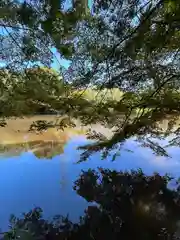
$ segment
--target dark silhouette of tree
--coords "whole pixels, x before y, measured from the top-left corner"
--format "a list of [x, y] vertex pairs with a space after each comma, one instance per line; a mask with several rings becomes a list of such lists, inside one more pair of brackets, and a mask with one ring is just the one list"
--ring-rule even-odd
[[123, 172], [111, 171], [107, 169], [101, 169], [97, 172], [91, 169], [82, 173], [76, 182], [74, 188], [80, 196], [84, 198], [89, 202], [95, 202], [97, 206], [90, 206], [85, 210], [85, 215], [81, 217], [79, 223], [73, 223], [66, 217], [56, 216], [52, 222], [48, 222], [42, 218], [42, 210], [37, 208], [26, 214], [22, 219], [18, 219], [12, 216], [11, 220], [12, 224], [12, 228], [5, 236], [19, 235], [22, 240], [25, 236], [29, 234], [30, 239], [80, 239], [143, 239], [178, 239], [178, 228], [180, 205], [179, 182], [173, 190], [167, 187], [172, 179], [168, 175], [162, 176], [156, 173], [149, 176], [145, 175], [141, 170], [128, 172]]

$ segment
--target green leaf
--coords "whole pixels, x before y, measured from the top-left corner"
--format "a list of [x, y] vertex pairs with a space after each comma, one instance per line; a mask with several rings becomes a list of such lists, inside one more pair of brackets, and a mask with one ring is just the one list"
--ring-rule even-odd
[[70, 58], [72, 55], [74, 51], [73, 45], [69, 44], [64, 44], [66, 45], [60, 45], [59, 48], [61, 54], [66, 58]]
[[165, 7], [167, 12], [170, 13], [174, 11], [175, 9], [176, 11], [176, 2], [174, 1], [170, 0], [166, 2], [165, 3]]

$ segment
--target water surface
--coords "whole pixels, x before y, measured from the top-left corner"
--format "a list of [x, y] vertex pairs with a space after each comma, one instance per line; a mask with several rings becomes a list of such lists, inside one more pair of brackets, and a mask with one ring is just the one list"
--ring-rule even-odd
[[[130, 139], [126, 144], [125, 148], [133, 150], [133, 153], [122, 150], [121, 155], [112, 163], [110, 155], [105, 161], [100, 160], [100, 153], [93, 154], [86, 162], [78, 164], [76, 163], [79, 159], [81, 152], [77, 150], [77, 146], [87, 143], [85, 136], [78, 136], [76, 135], [58, 143], [54, 141], [45, 143], [41, 142], [17, 144], [6, 145], [6, 155], [2, 154], [0, 158], [0, 201], [1, 205], [0, 212], [0, 226], [3, 231], [7, 230], [9, 217], [11, 213], [18, 215], [31, 209], [37, 206], [41, 207], [44, 211], [45, 216], [48, 220], [56, 214], [61, 214], [65, 215], [69, 213], [70, 218], [75, 221], [81, 216], [88, 203], [84, 199], [77, 195], [75, 191], [72, 189], [73, 183], [78, 177], [82, 169], [94, 168], [101, 167], [119, 170], [126, 170], [142, 168], [146, 174], [150, 174], [156, 171], [162, 174], [169, 173], [179, 178], [180, 173], [180, 163], [179, 156], [180, 150], [175, 148], [170, 149], [171, 159], [154, 156], [150, 150], [138, 147], [137, 143]], [[15, 155], [15, 149], [17, 150]]]

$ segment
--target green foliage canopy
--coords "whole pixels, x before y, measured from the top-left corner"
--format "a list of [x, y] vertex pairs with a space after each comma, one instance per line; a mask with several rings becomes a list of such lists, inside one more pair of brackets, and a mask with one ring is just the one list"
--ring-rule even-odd
[[[37, 85], [37, 89], [30, 90], [28, 97], [34, 93], [35, 101], [42, 101], [57, 111], [65, 109], [66, 113], [81, 120], [85, 124], [99, 122], [108, 126], [117, 128], [112, 139], [101, 141], [87, 148], [88, 152], [83, 155], [88, 156], [90, 152], [104, 150], [104, 157], [109, 149], [116, 147], [130, 137], [135, 136], [141, 140], [143, 144], [157, 150], [161, 154], [167, 156], [167, 152], [154, 142], [147, 140], [147, 135], [163, 138], [173, 134], [177, 136], [178, 130], [173, 127], [179, 114], [179, 79], [180, 75], [179, 62], [179, 22], [180, 4], [178, 0], [164, 0], [143, 2], [138, 0], [120, 1], [113, 0], [109, 1], [98, 1], [94, 0], [90, 12], [87, 1], [72, 1], [69, 10], [64, 10], [62, 1], [35, 1], [19, 3], [19, 2], [3, 0], [1, 4], [1, 25], [7, 35], [2, 34], [2, 52], [7, 66], [11, 69], [17, 67], [21, 69], [38, 62], [45, 65], [50, 64], [52, 57], [51, 47], [55, 47], [60, 54], [71, 61], [71, 65], [63, 76], [63, 81], [71, 81], [71, 87], [77, 89], [96, 87], [98, 95], [103, 89], [107, 91], [115, 88], [124, 93], [119, 101], [110, 100], [105, 102], [103, 97], [99, 102], [89, 101], [83, 98], [81, 94], [75, 97], [69, 92], [63, 98], [53, 97], [58, 92], [49, 84], [48, 96], [41, 89], [45, 88], [43, 81], [39, 82], [31, 80], [28, 85], [33, 86]], [[159, 123], [167, 118], [171, 120], [167, 131], [161, 131]], [[13, 48], [13, 55], [9, 55], [9, 47]], [[35, 106], [31, 105], [32, 113]], [[38, 90], [39, 96], [34, 92]]]

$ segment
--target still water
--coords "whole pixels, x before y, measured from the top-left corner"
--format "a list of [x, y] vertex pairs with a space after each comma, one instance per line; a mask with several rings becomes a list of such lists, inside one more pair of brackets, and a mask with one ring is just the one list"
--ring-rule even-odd
[[130, 140], [127, 142], [125, 147], [134, 151], [133, 153], [122, 151], [121, 156], [117, 157], [116, 161], [112, 162], [110, 157], [104, 161], [100, 160], [100, 154], [97, 153], [90, 157], [88, 161], [79, 164], [75, 163], [78, 161], [81, 152], [77, 150], [77, 146], [87, 143], [86, 137], [80, 136], [79, 137], [75, 137], [66, 143], [63, 154], [58, 154], [51, 159], [43, 158], [44, 157], [39, 158], [32, 152], [23, 152], [14, 157], [11, 152], [11, 156], [5, 156], [1, 155], [0, 160], [0, 202], [1, 206], [0, 211], [0, 226], [2, 231], [6, 231], [8, 226], [8, 220], [11, 213], [20, 216], [22, 212], [26, 212], [36, 206], [40, 206], [44, 211], [44, 215], [48, 220], [56, 214], [61, 214], [65, 215], [69, 213], [70, 218], [75, 221], [82, 215], [88, 203], [74, 192], [72, 188], [74, 182], [78, 177], [82, 169], [86, 170], [89, 168], [94, 168], [101, 167], [119, 170], [127, 170], [141, 168], [143, 169], [145, 173], [150, 174], [156, 171], [162, 174], [169, 173], [179, 178], [180, 173], [180, 161], [179, 157], [180, 150], [173, 148], [169, 151], [172, 157], [173, 158], [169, 159], [154, 156], [150, 150], [138, 147], [136, 142]]

